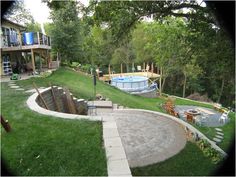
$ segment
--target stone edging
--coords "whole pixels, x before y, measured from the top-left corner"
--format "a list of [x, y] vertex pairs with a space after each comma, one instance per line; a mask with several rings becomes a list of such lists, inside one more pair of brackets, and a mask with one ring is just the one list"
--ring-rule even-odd
[[[27, 102], [26, 102], [29, 108], [34, 111], [41, 114], [45, 115], [52, 116], [60, 118], [71, 119], [86, 119], [96, 121], [101, 121], [102, 118], [99, 116], [89, 116], [73, 114], [64, 113], [48, 110], [44, 108], [40, 107], [36, 101], [37, 96], [38, 98], [38, 93], [36, 92], [28, 98]], [[44, 92], [51, 89], [50, 87], [40, 90], [40, 93]]]
[[117, 126], [115, 119], [111, 116], [103, 116], [103, 137], [106, 154], [107, 162], [107, 167], [108, 177], [111, 176], [121, 176], [132, 177], [127, 158], [121, 139], [118, 131]]
[[169, 118], [175, 121], [180, 124], [186, 128], [188, 128], [193, 134], [198, 136], [200, 139], [204, 139], [208, 141], [211, 145], [211, 147], [218, 151], [219, 152], [225, 157], [227, 156], [227, 153], [223, 151], [220, 147], [215, 144], [214, 141], [213, 141], [208, 138], [202, 133], [194, 127], [186, 122], [180, 119], [170, 115], [158, 112], [148, 110], [140, 109], [127, 109], [119, 110], [119, 109], [116, 111], [126, 111], [124, 110], [131, 111], [135, 111], [146, 112], [158, 115], [164, 116]]

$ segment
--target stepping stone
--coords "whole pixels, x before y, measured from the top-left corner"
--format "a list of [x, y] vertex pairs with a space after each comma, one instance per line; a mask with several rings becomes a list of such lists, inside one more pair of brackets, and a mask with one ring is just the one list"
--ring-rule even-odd
[[213, 138], [213, 142], [214, 141], [218, 143], [220, 143], [222, 140], [218, 138]]
[[219, 135], [223, 136], [224, 134], [220, 132], [216, 132], [217, 135]]
[[222, 132], [222, 129], [218, 128], [215, 128], [216, 131]]
[[223, 139], [223, 136], [217, 135], [214, 137], [221, 139]]
[[9, 87], [14, 89], [21, 88], [19, 86], [11, 86]]
[[21, 88], [17, 88], [16, 90], [23, 91], [25, 89]]
[[[33, 93], [37, 92], [36, 89], [29, 89], [31, 90], [27, 90], [24, 92], [29, 93]], [[37, 89], [40, 91], [44, 89], [44, 88], [45, 87], [41, 87]]]
[[17, 84], [13, 83], [9, 83], [8, 86], [15, 86]]
[[31, 90], [27, 90], [24, 92], [29, 93], [35, 93], [37, 91], [34, 89], [29, 89]]

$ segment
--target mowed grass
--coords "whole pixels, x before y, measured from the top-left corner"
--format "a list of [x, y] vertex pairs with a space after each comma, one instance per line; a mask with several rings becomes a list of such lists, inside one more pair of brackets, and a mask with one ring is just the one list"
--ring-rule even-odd
[[[52, 132], [57, 131], [57, 133], [62, 135], [58, 136], [58, 144], [68, 138], [72, 144], [70, 144], [71, 151], [67, 151], [69, 145], [61, 148], [66, 151], [56, 157], [60, 159], [56, 162], [55, 166], [51, 165], [51, 162], [47, 163], [48, 166], [43, 166], [42, 169], [47, 168], [51, 172], [46, 175], [54, 174], [67, 176], [71, 174], [80, 175], [106, 175], [106, 166], [104, 150], [102, 147], [102, 140], [101, 133], [102, 131], [101, 124], [97, 122], [93, 122], [77, 120], [78, 121], [65, 120], [43, 116], [32, 112], [25, 105], [27, 95], [21, 94], [17, 94], [16, 99], [20, 98], [20, 101], [15, 103], [15, 106], [20, 105], [21, 109], [16, 111], [10, 108], [4, 113], [7, 115], [14, 118], [13, 122], [17, 121], [19, 115], [21, 118], [26, 120], [17, 122], [22, 128], [27, 127], [29, 130], [26, 136], [34, 145], [34, 143], [41, 134], [45, 126], [49, 129], [45, 133], [48, 137]], [[17, 84], [27, 89], [33, 88], [32, 82], [35, 82], [38, 87], [42, 86], [47, 87], [51, 84], [66, 87], [78, 98], [93, 99], [93, 82], [92, 78], [83, 74], [80, 74], [68, 69], [62, 68], [53, 73], [52, 75], [46, 78], [34, 78], [27, 80], [17, 81]], [[197, 169], [203, 170], [201, 174], [208, 175], [215, 169], [217, 168], [217, 165], [212, 164], [208, 158], [204, 157], [202, 152], [196, 150], [199, 148], [194, 144], [190, 145], [187, 144], [184, 150], [176, 156], [163, 162], [164, 169], [171, 171], [172, 174], [199, 175], [200, 173], [195, 170], [196, 165], [200, 167]], [[108, 98], [115, 103], [131, 108], [137, 108], [164, 112], [161, 106], [166, 100], [163, 98], [145, 98], [128, 94], [98, 80], [96, 88], [97, 92]], [[156, 173], [160, 163], [151, 166], [152, 168], [146, 167], [133, 173], [137, 175], [164, 175], [168, 173]], [[212, 108], [212, 106], [207, 104], [176, 98], [176, 104], [181, 105], [194, 105]], [[10, 166], [17, 171], [23, 170], [24, 171], [29, 169], [17, 164], [21, 161], [19, 156], [15, 154], [11, 155], [13, 160], [17, 158], [17, 162]], [[77, 160], [73, 165], [64, 166], [65, 162], [63, 155], [64, 153]], [[84, 152], [83, 159], [80, 160], [85, 164], [78, 164], [78, 157], [72, 155], [79, 148], [78, 154], [82, 151]], [[6, 101], [5, 105], [10, 106], [15, 98], [12, 98], [12, 91], [4, 91], [10, 95]], [[40, 131], [36, 131], [33, 137], [29, 135], [32, 130], [28, 127], [36, 127], [41, 127]], [[193, 159], [188, 166], [180, 162], [185, 160], [185, 158]], [[65, 122], [70, 125], [70, 134], [65, 131]], [[30, 162], [36, 162], [42, 157], [36, 158], [38, 153], [36, 155], [29, 157], [35, 160]], [[50, 141], [43, 141], [48, 147], [50, 143], [53, 148], [55, 143]], [[46, 173], [35, 173], [24, 172], [29, 175], [35, 174], [39, 175], [43, 175]], [[85, 157], [94, 157], [92, 162], [90, 160], [84, 161]], [[8, 145], [6, 149], [10, 147], [11, 151], [14, 151], [13, 142], [12, 145]], [[30, 149], [31, 153], [38, 152], [38, 149]], [[75, 139], [78, 139], [80, 144], [73, 144]], [[73, 172], [69, 173], [66, 169], [64, 173], [65, 168], [69, 168]], [[63, 167], [61, 171], [58, 169], [60, 165], [57, 164], [62, 164]], [[20, 139], [24, 139], [22, 136], [18, 137], [20, 143]], [[97, 143], [91, 142], [95, 138]], [[208, 130], [203, 129], [203, 133], [207, 132]], [[28, 126], [23, 122], [28, 121]], [[88, 156], [86, 156], [87, 152], [91, 152]], [[9, 139], [2, 143], [6, 144]], [[76, 127], [82, 126], [78, 129], [72, 127]], [[23, 145], [22, 149], [27, 148]], [[39, 164], [35, 166], [39, 168]], [[86, 140], [87, 143], [82, 143]], [[21, 116], [26, 114], [28, 116]], [[23, 152], [19, 150], [16, 152]], [[50, 155], [54, 153], [49, 152]], [[87, 147], [91, 145], [91, 148]]]
[[159, 163], [157, 164], [150, 165], [143, 167], [132, 168], [131, 170], [133, 176], [187, 176], [200, 176], [213, 175], [217, 169], [218, 166], [212, 163], [210, 159], [204, 156], [202, 152], [195, 144], [191, 142], [187, 142], [186, 146], [181, 152], [167, 160]]
[[107, 175], [106, 160], [102, 137], [102, 127], [101, 122], [95, 122], [83, 120], [65, 120], [41, 115], [29, 110], [26, 106], [26, 100], [29, 96], [23, 92], [16, 91], [8, 88], [7, 84], [1, 84], [1, 113], [5, 119], [8, 119], [13, 130], [9, 133], [7, 133], [1, 128], [1, 146], [2, 158], [7, 168], [12, 174], [20, 176], [33, 176], [37, 175], [42, 176], [84, 176], [82, 175], [90, 176], [94, 175], [98, 176]]

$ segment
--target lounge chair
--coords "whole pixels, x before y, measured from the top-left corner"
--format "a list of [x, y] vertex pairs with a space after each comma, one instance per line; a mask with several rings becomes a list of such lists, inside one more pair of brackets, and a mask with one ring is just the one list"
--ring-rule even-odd
[[219, 119], [219, 122], [226, 123], [228, 120], [228, 115], [230, 111], [226, 112], [224, 112]]

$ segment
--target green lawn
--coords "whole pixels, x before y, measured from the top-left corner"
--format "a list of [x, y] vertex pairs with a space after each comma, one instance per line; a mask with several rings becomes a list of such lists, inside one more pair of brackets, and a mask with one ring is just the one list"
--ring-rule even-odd
[[[104, 150], [102, 144], [102, 130], [101, 123], [77, 120], [66, 120], [40, 115], [29, 110], [26, 106], [26, 100], [29, 95], [22, 92], [18, 92], [8, 89], [7, 85], [3, 83], [1, 96], [2, 98], [2, 113], [10, 122], [13, 128], [13, 132], [6, 134], [2, 129], [2, 153], [10, 169], [15, 171], [17, 175], [81, 175], [106, 175], [106, 162]], [[50, 84], [66, 87], [78, 98], [92, 99], [93, 95], [93, 82], [91, 78], [68, 69], [62, 68], [53, 73], [52, 75], [46, 78], [34, 78], [27, 80], [17, 81], [17, 84], [26, 89], [34, 88], [32, 84], [34, 81], [38, 87], [42, 86], [46, 87]], [[200, 175], [200, 173], [194, 170], [197, 165], [199, 169], [203, 170], [201, 174], [209, 175], [216, 165], [210, 163], [209, 159], [206, 159], [201, 152], [197, 151], [196, 145], [188, 143], [184, 150], [176, 156], [168, 160], [168, 163], [161, 163], [166, 167], [163, 169], [169, 169], [173, 174]], [[99, 81], [98, 80], [97, 85], [97, 92], [110, 99], [115, 103], [131, 108], [137, 108], [164, 112], [160, 105], [166, 101], [162, 98], [145, 98], [128, 94]], [[211, 107], [209, 105], [181, 99], [177, 98], [175, 103], [181, 105], [196, 105], [206, 107]], [[185, 162], [185, 158], [192, 159], [187, 171], [186, 164], [181, 163], [175, 164], [181, 160]], [[145, 174], [165, 175], [167, 173], [155, 173], [156, 170], [149, 171], [147, 167]], [[230, 133], [235, 125], [231, 125], [231, 122], [225, 132]], [[231, 140], [226, 138], [222, 144], [226, 148]], [[202, 128], [202, 132], [206, 134], [209, 130]], [[155, 169], [160, 163], [153, 165], [151, 169]], [[206, 164], [210, 168], [205, 168]], [[40, 158], [36, 158], [39, 154]], [[133, 174], [140, 174], [135, 172]], [[13, 107], [18, 109], [12, 109]]]
[[214, 172], [217, 168], [217, 166], [212, 163], [210, 159], [204, 156], [202, 152], [194, 143], [188, 142], [187, 142], [186, 146], [181, 152], [167, 160], [159, 163], [157, 164], [150, 165], [143, 167], [133, 168], [131, 169], [133, 177], [134, 176], [187, 176], [201, 176], [210, 175], [214, 173]]
[[107, 175], [105, 151], [103, 147], [102, 132], [102, 127], [101, 122], [95, 122], [80, 120], [68, 120], [55, 118], [41, 115], [31, 111], [26, 106], [26, 100], [29, 96], [8, 88], [7, 84], [2, 84], [1, 89], [1, 105], [2, 115], [7, 119], [8, 119], [12, 128], [12, 132], [7, 133], [1, 128], [1, 147], [2, 157], [7, 166], [9, 171], [14, 174], [20, 176], [28, 175], [33, 176], [38, 175], [42, 176], [59, 175], [67, 176], [72, 175], [80, 176], [87, 175], [85, 176], [97, 175], [95, 176]]

